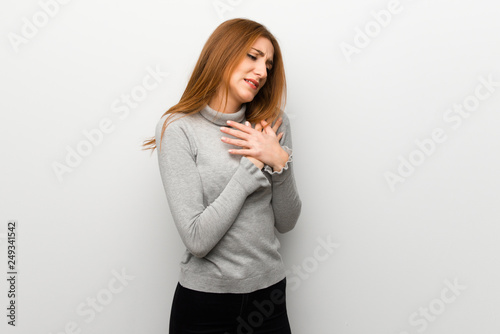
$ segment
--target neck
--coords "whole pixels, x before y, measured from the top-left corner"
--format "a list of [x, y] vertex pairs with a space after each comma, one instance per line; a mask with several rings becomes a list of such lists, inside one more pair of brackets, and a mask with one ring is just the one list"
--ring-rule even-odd
[[234, 113], [241, 109], [242, 105], [242, 104], [237, 102], [232, 99], [227, 100], [227, 104], [225, 107], [225, 99], [220, 97], [223, 94], [217, 94], [209, 101], [208, 105], [213, 109], [218, 111], [222, 113]]
[[207, 104], [201, 111], [200, 109], [200, 114], [205, 118], [213, 123], [222, 126], [227, 126], [227, 121], [230, 120], [236, 122], [241, 123], [246, 120], [245, 116], [246, 106], [244, 103], [241, 108], [241, 109], [234, 113], [222, 113], [217, 111], [212, 108]]

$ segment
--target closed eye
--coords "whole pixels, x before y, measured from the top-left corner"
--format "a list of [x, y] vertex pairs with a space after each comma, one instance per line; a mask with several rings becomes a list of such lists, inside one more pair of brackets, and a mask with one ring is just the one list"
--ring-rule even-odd
[[[257, 57], [251, 54], [247, 54], [248, 57], [255, 61], [257, 58]], [[272, 69], [272, 64], [270, 67], [266, 67], [267, 72], [270, 72]]]

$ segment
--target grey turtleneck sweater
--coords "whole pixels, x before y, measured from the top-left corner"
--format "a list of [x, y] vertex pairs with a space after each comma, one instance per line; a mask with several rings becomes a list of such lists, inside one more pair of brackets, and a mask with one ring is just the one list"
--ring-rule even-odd
[[294, 228], [301, 211], [301, 203], [295, 183], [292, 160], [292, 139], [289, 119], [286, 113], [282, 114], [283, 121], [277, 133], [285, 132], [279, 143], [290, 156], [282, 171], [274, 171], [267, 165], [261, 170], [246, 157], [230, 154], [227, 150], [240, 148], [220, 141], [222, 136], [236, 138], [220, 131], [220, 126], [227, 126], [227, 119], [244, 124], [246, 104], [241, 109], [235, 113], [220, 113], [207, 106], [194, 115], [177, 114], [172, 117], [177, 119], [167, 126], [160, 145], [161, 130], [167, 115], [163, 116], [157, 124], [155, 132], [160, 173], [172, 217], [186, 249], [180, 265], [179, 283], [184, 287], [200, 291], [220, 293], [246, 293], [271, 286], [285, 277], [285, 268], [279, 251], [280, 243], [275, 234], [275, 229], [282, 234]]

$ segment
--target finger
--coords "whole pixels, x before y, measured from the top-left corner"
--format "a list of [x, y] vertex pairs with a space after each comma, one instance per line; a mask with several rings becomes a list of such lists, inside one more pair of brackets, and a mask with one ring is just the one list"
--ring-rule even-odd
[[[238, 138], [244, 139], [244, 140], [248, 139], [248, 134], [242, 131], [226, 127], [224, 127], [224, 126], [220, 128], [220, 131]], [[250, 128], [241, 124], [240, 125], [246, 129], [250, 129]]]
[[278, 130], [278, 129], [282, 123], [282, 117], [280, 117], [275, 123], [275, 125], [273, 127], [274, 132], [276, 133]]
[[268, 129], [269, 123], [267, 121], [263, 120], [261, 120], [261, 123], [262, 127], [266, 133], [268, 132], [269, 128]]
[[280, 132], [282, 133], [279, 133], [277, 137], [278, 139], [278, 141], [280, 141], [284, 134], [284, 132]]
[[264, 120], [261, 121], [261, 122], [263, 126], [264, 130], [265, 133], [272, 136], [275, 135], [275, 131], [271, 128], [269, 123], [268, 123]]
[[[276, 121], [274, 125], [272, 125], [272, 129], [274, 130], [275, 134], [282, 123], [282, 117], [279, 117], [277, 121]], [[267, 123], [271, 124], [270, 122], [270, 118], [269, 118], [265, 120]]]
[[235, 128], [244, 132], [249, 133], [251, 132], [251, 128], [240, 123], [228, 120], [227, 122], [228, 126]]
[[241, 155], [249, 155], [251, 152], [251, 150], [247, 149], [229, 149], [228, 152], [232, 154]]
[[258, 132], [262, 131], [262, 127], [260, 123], [256, 123], [255, 126], [255, 130], [260, 131]]
[[226, 137], [221, 137], [221, 141], [225, 142], [226, 143], [240, 147], [249, 147], [248, 144], [248, 142], [241, 140], [228, 138]]

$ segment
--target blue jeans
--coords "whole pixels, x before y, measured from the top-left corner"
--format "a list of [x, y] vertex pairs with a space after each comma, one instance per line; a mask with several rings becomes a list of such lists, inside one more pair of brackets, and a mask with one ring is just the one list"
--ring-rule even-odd
[[175, 291], [170, 318], [170, 334], [200, 334], [204, 333], [219, 334], [291, 334], [286, 307], [286, 278], [270, 287], [247, 293], [213, 293], [197, 291], [186, 288], [178, 283]]

